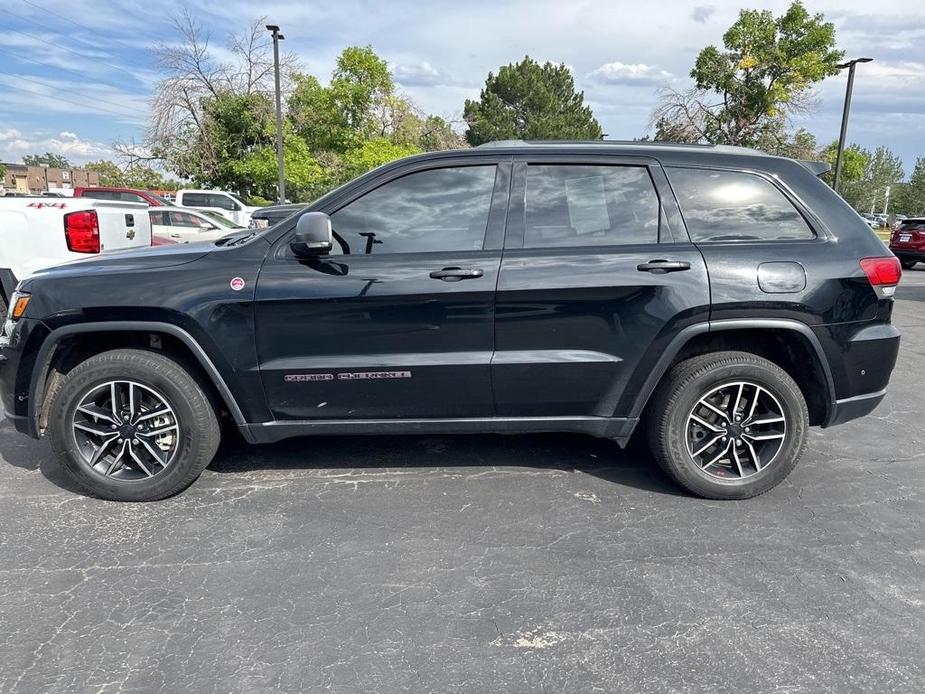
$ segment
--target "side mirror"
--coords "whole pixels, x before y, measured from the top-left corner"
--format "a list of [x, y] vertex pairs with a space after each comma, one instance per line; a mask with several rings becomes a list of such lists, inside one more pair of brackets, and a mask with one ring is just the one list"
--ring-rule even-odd
[[320, 212], [307, 212], [300, 216], [297, 222], [295, 233], [290, 242], [290, 247], [295, 256], [301, 258], [314, 257], [327, 254], [333, 249], [333, 237], [331, 221], [327, 214]]

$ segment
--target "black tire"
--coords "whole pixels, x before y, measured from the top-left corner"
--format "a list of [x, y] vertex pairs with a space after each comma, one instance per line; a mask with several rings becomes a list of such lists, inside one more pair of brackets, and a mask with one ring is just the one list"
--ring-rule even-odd
[[[217, 416], [204, 390], [183, 366], [168, 357], [150, 351], [122, 349], [98, 354], [81, 363], [63, 377], [50, 395], [47, 423], [51, 444], [63, 468], [78, 486], [90, 495], [116, 501], [155, 501], [178, 493], [195, 481], [213, 458], [221, 438]], [[173, 456], [169, 463], [148, 479], [116, 480], [89, 466], [79, 449], [76, 434], [72, 426], [77, 408], [88, 393], [110, 381], [130, 381], [155, 392], [172, 408], [178, 429]]]
[[916, 265], [918, 261], [912, 260], [902, 260], [901, 258], [900, 262], [903, 269], [908, 270], [913, 269]]
[[[711, 499], [747, 499], [767, 492], [786, 478], [797, 464], [805, 448], [809, 418], [806, 404], [800, 388], [784, 370], [768, 360], [747, 352], [723, 351], [691, 358], [674, 366], [659, 386], [649, 408], [647, 433], [651, 452], [662, 469], [682, 487], [696, 495]], [[688, 446], [688, 418], [700, 399], [721, 386], [740, 381], [746, 381], [761, 387], [771, 394], [783, 411], [786, 435], [777, 452], [766, 466], [741, 478], [733, 476], [724, 479], [708, 472], [695, 461]]]

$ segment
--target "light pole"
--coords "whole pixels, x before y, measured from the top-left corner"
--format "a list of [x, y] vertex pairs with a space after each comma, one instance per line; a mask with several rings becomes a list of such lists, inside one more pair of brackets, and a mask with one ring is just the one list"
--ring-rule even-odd
[[275, 77], [276, 124], [276, 143], [278, 166], [278, 202], [281, 204], [285, 203], [285, 179], [283, 145], [283, 134], [281, 100], [280, 66], [279, 59], [279, 41], [284, 40], [284, 35], [280, 33], [278, 25], [266, 25], [266, 29], [272, 33], [274, 57]]
[[839, 192], [843, 152], [845, 144], [848, 119], [852, 94], [855, 70], [856, 63], [869, 63], [874, 59], [865, 57], [852, 60], [837, 66], [841, 69], [848, 67], [849, 71], [840, 134], [838, 145], [835, 169], [835, 175], [833, 188], [837, 192]]

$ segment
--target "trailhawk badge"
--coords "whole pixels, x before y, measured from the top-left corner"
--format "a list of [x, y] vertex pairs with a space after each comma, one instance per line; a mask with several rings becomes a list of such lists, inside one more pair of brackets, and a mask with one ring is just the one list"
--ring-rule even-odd
[[230, 286], [233, 291], [240, 291], [244, 289], [245, 285], [245, 280], [240, 277], [234, 277], [230, 282]]

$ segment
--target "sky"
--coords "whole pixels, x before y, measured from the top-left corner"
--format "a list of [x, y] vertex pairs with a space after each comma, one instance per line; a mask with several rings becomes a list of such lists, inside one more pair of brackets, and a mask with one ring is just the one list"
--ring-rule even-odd
[[[112, 144], [117, 141], [142, 141], [148, 114], [148, 103], [158, 78], [151, 51], [156, 43], [176, 41], [170, 18], [186, 6], [209, 31], [216, 56], [222, 58], [229, 35], [243, 30], [251, 19], [263, 16], [285, 33], [284, 49], [296, 54], [304, 70], [326, 80], [340, 51], [347, 45], [370, 45], [392, 68], [399, 90], [428, 112], [459, 122], [465, 98], [477, 98], [488, 72], [525, 56], [566, 64], [610, 139], [631, 139], [646, 134], [659, 87], [685, 88], [697, 52], [707, 45], [721, 45], [723, 34], [743, 6], [782, 14], [789, 2], [774, 0], [626, 2], [622, 0], [471, 0], [464, 2], [393, 0], [325, 0], [300, 1], [199, 0], [193, 3], [167, 0], [149, 3], [127, 0], [0, 0], [0, 161], [17, 162], [26, 153], [53, 151], [77, 163], [113, 157]], [[907, 173], [925, 149], [925, 6], [921, 0], [806, 0], [806, 8], [835, 23], [837, 42], [847, 57], [873, 57], [874, 63], [858, 65], [848, 139], [870, 149], [884, 144], [902, 157]], [[844, 74], [826, 79], [816, 90], [816, 111], [794, 122], [814, 133], [821, 145], [837, 139], [846, 80]]]

